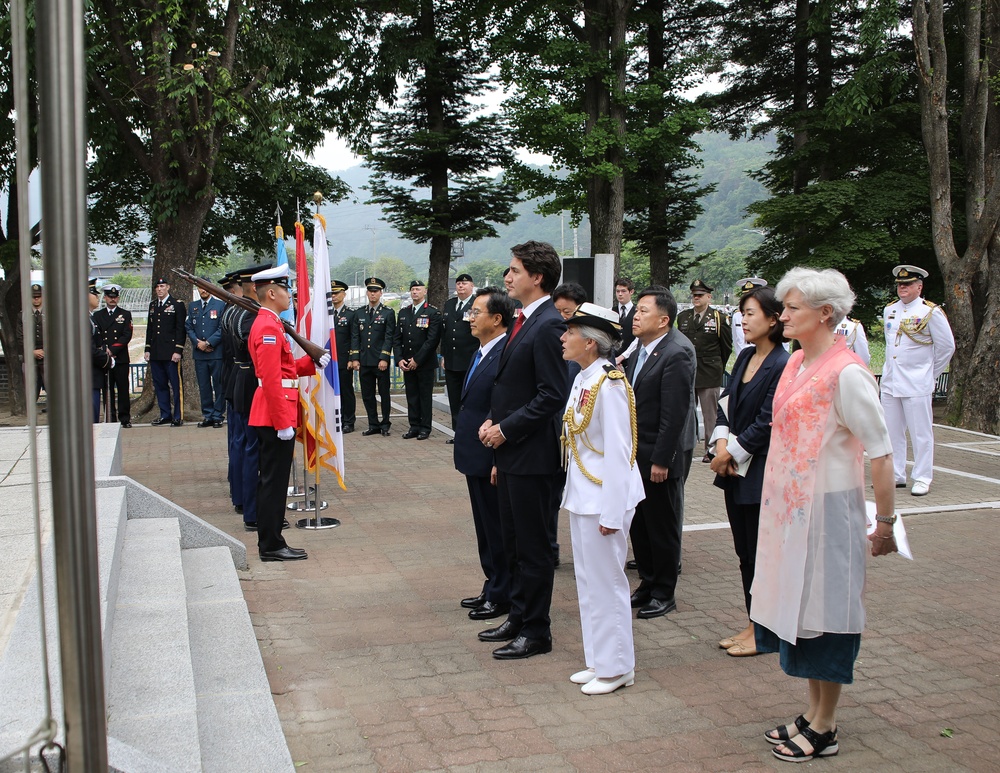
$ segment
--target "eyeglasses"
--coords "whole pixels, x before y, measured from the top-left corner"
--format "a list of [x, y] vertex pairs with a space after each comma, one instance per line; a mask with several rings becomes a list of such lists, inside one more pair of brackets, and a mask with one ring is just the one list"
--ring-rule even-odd
[[[468, 313], [469, 319], [473, 319], [483, 314], [488, 314], [488, 312], [477, 308], [472, 308]], [[498, 315], [494, 314], [493, 317]]]

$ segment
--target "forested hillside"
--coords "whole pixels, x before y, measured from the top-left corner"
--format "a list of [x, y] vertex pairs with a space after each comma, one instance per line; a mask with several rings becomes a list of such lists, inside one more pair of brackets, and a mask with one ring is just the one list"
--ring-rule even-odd
[[[723, 134], [708, 133], [698, 136], [704, 166], [700, 171], [703, 182], [717, 184], [717, 190], [704, 198], [704, 213], [695, 221], [687, 239], [696, 253], [727, 250], [745, 254], [759, 243], [760, 237], [749, 230], [751, 226], [745, 212], [747, 206], [765, 195], [764, 187], [749, 177], [747, 171], [761, 168], [774, 144], [770, 140], [749, 142], [733, 141]], [[335, 265], [352, 256], [368, 260], [374, 257], [390, 256], [400, 258], [420, 273], [428, 265], [428, 246], [403, 240], [389, 224], [380, 219], [380, 207], [363, 204], [367, 199], [368, 170], [360, 165], [338, 174], [353, 190], [352, 198], [340, 204], [325, 208], [331, 243], [331, 257]], [[507, 262], [510, 245], [532, 239], [547, 241], [571, 255], [573, 248], [573, 231], [568, 217], [543, 217], [535, 212], [536, 202], [526, 201], [517, 206], [518, 219], [512, 224], [498, 227], [499, 238], [465, 243], [465, 258], [455, 265], [486, 260]], [[582, 255], [590, 254], [589, 229], [585, 220], [578, 230], [578, 251]]]

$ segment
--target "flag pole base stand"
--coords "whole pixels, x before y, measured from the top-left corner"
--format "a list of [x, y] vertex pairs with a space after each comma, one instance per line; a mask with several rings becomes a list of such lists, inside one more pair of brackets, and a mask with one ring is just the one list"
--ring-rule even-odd
[[286, 506], [287, 510], [295, 512], [314, 512], [317, 510], [324, 510], [328, 508], [328, 503], [321, 500], [317, 509], [315, 500], [306, 500], [302, 502], [296, 502], [290, 503]]
[[[305, 496], [306, 492], [301, 487], [295, 486], [289, 486], [287, 489], [286, 497], [291, 498], [295, 498]], [[311, 496], [315, 491], [315, 486], [309, 486], [309, 493]]]
[[301, 519], [296, 522], [296, 528], [312, 530], [318, 530], [335, 528], [341, 524], [339, 519], [327, 517], [320, 517], [318, 518], [309, 518]]

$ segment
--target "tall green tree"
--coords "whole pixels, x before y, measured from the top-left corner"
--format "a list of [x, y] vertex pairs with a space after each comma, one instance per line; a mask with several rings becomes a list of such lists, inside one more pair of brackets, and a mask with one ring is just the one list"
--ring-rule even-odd
[[625, 173], [625, 211], [624, 234], [649, 261], [651, 282], [667, 286], [676, 283], [699, 258], [683, 240], [693, 221], [703, 212], [702, 198], [715, 189], [715, 185], [699, 185], [696, 170], [701, 166], [695, 136], [708, 125], [709, 114], [678, 93], [700, 80], [708, 55], [710, 24], [717, 6], [712, 2], [677, 5], [666, 0], [648, 0], [637, 8], [634, 16], [637, 34], [632, 65], [629, 69], [626, 123], [630, 157], [634, 160]]
[[[250, 6], [240, 0], [94, 0], [86, 9], [88, 55], [90, 224], [91, 240], [121, 245], [125, 257], [138, 260], [147, 234], [154, 257], [154, 275], [170, 277], [173, 267], [193, 271], [197, 260], [223, 259], [230, 239], [245, 247], [263, 249], [273, 244], [272, 217], [275, 201], [283, 202], [285, 231], [293, 232], [295, 198], [306, 198], [318, 189], [334, 201], [346, 194], [345, 186], [301, 159], [337, 124], [329, 53], [344, 45], [339, 32], [351, 24], [350, 9], [337, 1], [270, 0]], [[182, 371], [189, 395], [196, 395], [194, 370], [186, 359]], [[133, 405], [139, 415], [150, 407], [153, 397], [148, 382], [143, 397]]]
[[690, 139], [705, 123], [680, 95], [697, 78], [698, 20], [703, 11], [685, 6], [678, 10], [664, 2], [621, 0], [551, 0], [547, 2], [518, 4], [507, 16], [500, 48], [501, 72], [513, 92], [506, 104], [519, 145], [554, 158], [550, 170], [519, 164], [512, 175], [531, 196], [545, 198], [540, 211], [550, 215], [568, 209], [578, 221], [585, 212], [590, 220], [592, 252], [620, 255], [626, 230], [625, 215], [629, 210], [628, 237], [654, 261], [657, 280], [666, 281], [679, 254], [675, 246], [698, 211], [689, 204], [700, 195], [687, 170], [695, 166]]
[[834, 267], [846, 273], [859, 296], [857, 313], [867, 319], [875, 317], [890, 293], [892, 266], [899, 263], [932, 264], [929, 234], [928, 177], [919, 131], [914, 62], [908, 40], [892, 30], [901, 24], [895, 3], [838, 3], [831, 0], [741, 0], [731, 5], [721, 24], [722, 57], [736, 65], [723, 76], [728, 88], [710, 100], [718, 121], [735, 135], [774, 133], [778, 145], [769, 163], [756, 176], [771, 194], [749, 208], [766, 239], [749, 257], [748, 266], [754, 272], [777, 280], [792, 265]]
[[149, 233], [156, 275], [166, 275], [174, 266], [192, 270], [198, 253], [220, 256], [226, 253], [225, 240], [233, 238], [245, 246], [261, 248], [269, 242], [275, 200], [284, 202], [286, 232], [292, 232], [295, 197], [305, 198], [318, 188], [331, 200], [342, 196], [345, 190], [326, 173], [301, 160], [336, 123], [335, 94], [328, 85], [334, 74], [326, 53], [343, 46], [339, 32], [348, 22], [347, 8], [333, 0], [310, 5], [299, 0], [271, 0], [251, 7], [238, 0], [143, 0], [133, 3], [120, 0], [95, 0], [87, 8], [89, 115], [92, 240], [124, 245], [125, 253], [136, 259], [144, 246], [135, 235]]
[[[405, 49], [412, 52], [408, 84], [398, 106], [385, 111], [374, 123], [375, 138], [365, 159], [373, 171], [370, 183], [372, 202], [382, 205], [386, 219], [405, 237], [418, 243], [429, 243], [428, 297], [431, 303], [442, 304], [446, 298], [453, 239], [473, 241], [497, 236], [495, 224], [508, 224], [516, 218], [513, 207], [518, 198], [516, 190], [504, 180], [495, 180], [489, 170], [508, 166], [514, 161], [510, 138], [501, 116], [477, 114], [477, 102], [490, 87], [486, 72], [490, 65], [477, 25], [470, 25], [468, 3], [451, 0], [421, 0], [400, 9], [391, 23], [403, 27], [408, 36]], [[390, 37], [397, 39], [403, 31], [395, 29]]]
[[577, 223], [585, 212], [590, 220], [592, 253], [614, 253], [617, 265], [622, 247], [625, 198], [626, 141], [625, 108], [628, 20], [635, 0], [548, 0], [544, 2], [513, 2], [504, 19], [497, 55], [503, 78], [512, 93], [505, 106], [518, 144], [532, 151], [553, 157], [549, 170], [519, 163], [512, 171], [515, 181], [533, 197], [545, 198], [538, 211], [548, 215], [570, 210]]

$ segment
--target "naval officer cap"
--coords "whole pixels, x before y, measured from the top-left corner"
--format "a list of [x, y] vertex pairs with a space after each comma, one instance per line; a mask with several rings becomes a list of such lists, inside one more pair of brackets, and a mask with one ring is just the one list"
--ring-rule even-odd
[[103, 295], [110, 297], [119, 297], [121, 289], [119, 285], [113, 284], [106, 284], [102, 289]]
[[693, 295], [710, 294], [713, 290], [713, 288], [709, 286], [701, 279], [695, 279], [690, 285], [690, 290]]
[[928, 275], [927, 271], [921, 268], [912, 265], [902, 264], [894, 267], [892, 271], [896, 284], [907, 284], [925, 279]]
[[246, 283], [253, 282], [253, 276], [260, 272], [271, 268], [273, 264], [270, 262], [262, 264], [249, 266], [233, 272], [234, 278], [238, 278], [241, 283]]
[[589, 327], [608, 333], [616, 340], [621, 338], [621, 330], [620, 317], [617, 312], [590, 302], [585, 302], [579, 306], [571, 317], [565, 321], [565, 325], [577, 325]]
[[753, 276], [755, 277], [746, 277], [738, 280], [736, 287], [739, 295], [754, 289], [756, 287], [767, 287], [767, 281], [759, 277]]
[[386, 283], [378, 277], [370, 277], [365, 279], [365, 285], [367, 290], [372, 291], [382, 291], [386, 289]]
[[287, 264], [282, 265], [260, 271], [252, 275], [251, 280], [257, 286], [272, 284], [278, 285], [288, 289], [289, 270]]
[[88, 279], [88, 292], [93, 295], [98, 295], [97, 282], [97, 278], [92, 277]]

